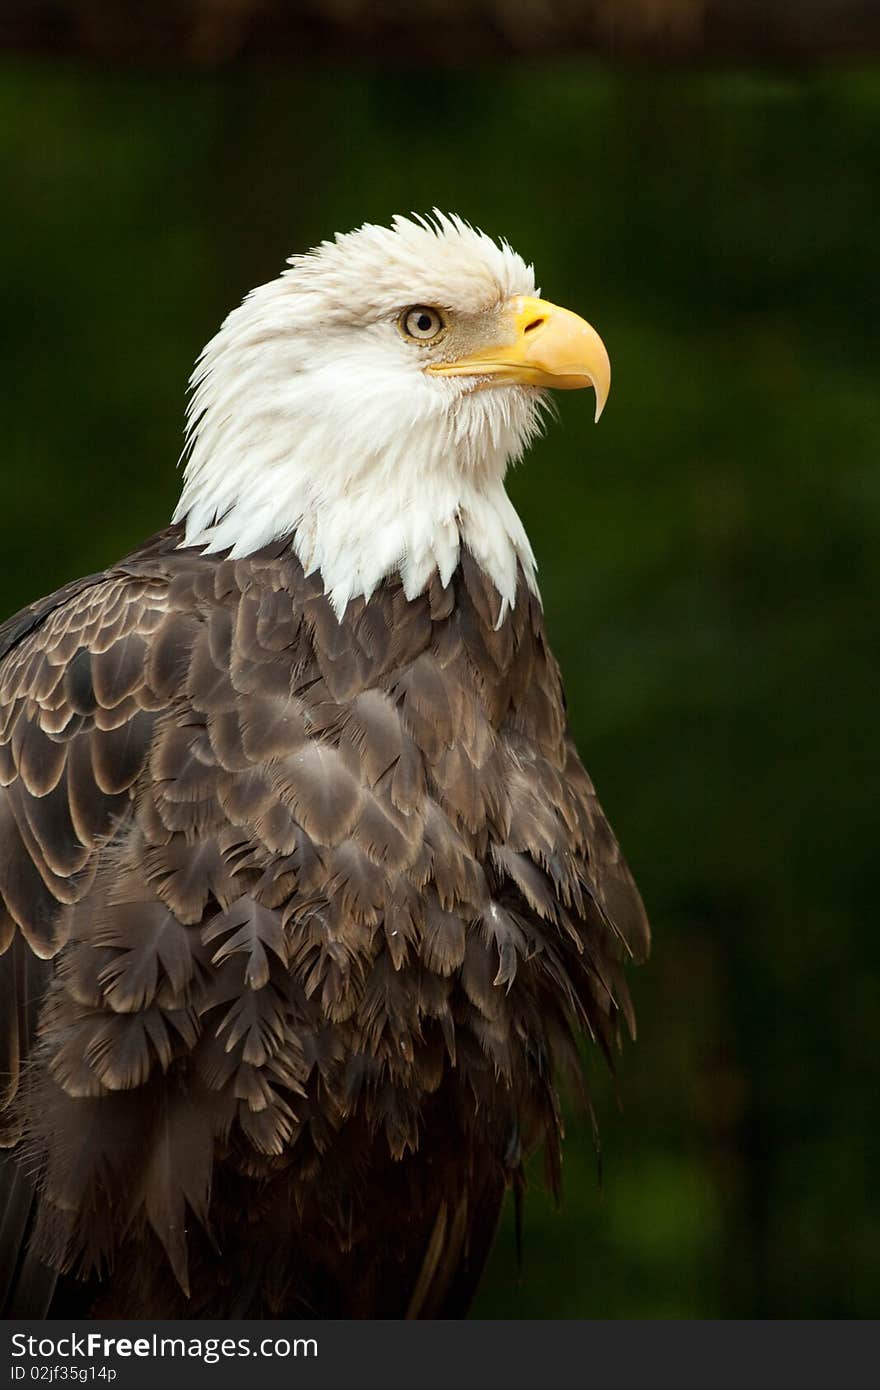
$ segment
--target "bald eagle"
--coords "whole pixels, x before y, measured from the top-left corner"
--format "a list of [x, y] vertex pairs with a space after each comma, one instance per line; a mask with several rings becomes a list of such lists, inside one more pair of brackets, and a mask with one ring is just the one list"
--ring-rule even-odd
[[248, 295], [201, 354], [192, 380], [182, 496], [171, 525], [108, 570], [71, 583], [0, 626], [0, 1113], [5, 1149], [0, 1172], [0, 1301], [10, 1316], [243, 1317], [459, 1317], [467, 1310], [489, 1252], [506, 1190], [521, 1188], [524, 1156], [543, 1143], [552, 1182], [559, 1180], [561, 1070], [578, 1069], [581, 1033], [609, 1054], [631, 1012], [622, 965], [646, 956], [649, 934], [642, 903], [568, 731], [560, 673], [546, 642], [532, 549], [504, 487], [505, 470], [537, 435], [548, 388], [594, 387], [598, 419], [610, 386], [609, 359], [598, 335], [583, 319], [536, 296], [533, 271], [509, 246], [441, 213], [337, 235]]

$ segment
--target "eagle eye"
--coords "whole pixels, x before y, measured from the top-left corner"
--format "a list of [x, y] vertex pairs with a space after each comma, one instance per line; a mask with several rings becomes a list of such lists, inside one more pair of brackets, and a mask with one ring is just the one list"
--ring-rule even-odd
[[424, 342], [436, 339], [445, 327], [444, 319], [436, 309], [421, 304], [405, 309], [399, 319], [399, 327], [404, 336], [413, 340]]

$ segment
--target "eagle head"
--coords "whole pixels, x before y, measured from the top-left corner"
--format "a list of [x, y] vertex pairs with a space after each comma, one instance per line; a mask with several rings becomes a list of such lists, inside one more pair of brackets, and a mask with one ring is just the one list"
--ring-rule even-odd
[[596, 330], [577, 315], [537, 297], [533, 269], [505, 242], [497, 242], [456, 217], [435, 212], [432, 219], [395, 218], [389, 228], [369, 224], [292, 258], [281, 276], [251, 292], [202, 351], [191, 380], [184, 489], [174, 519], [185, 524], [185, 543], [241, 557], [286, 534], [308, 573], [319, 570], [339, 618], [353, 596], [368, 596], [387, 574], [399, 572], [408, 598], [420, 593], [436, 570], [447, 583], [465, 544], [493, 581], [505, 607], [515, 600], [518, 567], [533, 587], [535, 563], [526, 535], [502, 485], [506, 471], [539, 432], [547, 388], [595, 388], [597, 420], [610, 390], [610, 364]]

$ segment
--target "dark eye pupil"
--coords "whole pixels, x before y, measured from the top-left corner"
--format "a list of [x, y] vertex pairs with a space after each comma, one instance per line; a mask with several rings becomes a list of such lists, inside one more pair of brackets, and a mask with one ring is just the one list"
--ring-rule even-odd
[[418, 316], [417, 325], [420, 331], [428, 332], [432, 325], [432, 319], [428, 314], [423, 313]]

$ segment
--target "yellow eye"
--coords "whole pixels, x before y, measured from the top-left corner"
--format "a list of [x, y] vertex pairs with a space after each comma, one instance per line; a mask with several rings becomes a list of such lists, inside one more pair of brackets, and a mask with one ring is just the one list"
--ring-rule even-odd
[[445, 326], [442, 316], [436, 309], [421, 305], [417, 305], [403, 311], [399, 320], [400, 329], [405, 336], [418, 341], [426, 342], [434, 339], [441, 333]]

